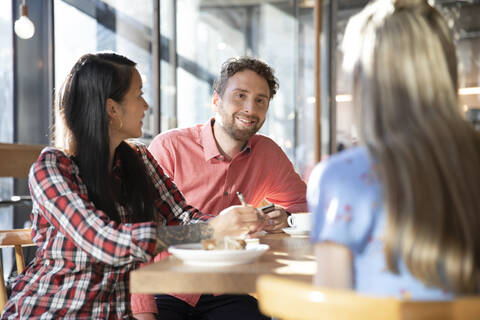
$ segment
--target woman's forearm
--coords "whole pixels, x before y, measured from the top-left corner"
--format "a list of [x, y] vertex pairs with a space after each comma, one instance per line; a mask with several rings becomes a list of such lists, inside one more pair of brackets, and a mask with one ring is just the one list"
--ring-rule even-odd
[[155, 253], [157, 253], [166, 250], [169, 246], [177, 244], [186, 243], [194, 243], [199, 242], [204, 239], [209, 239], [213, 237], [214, 231], [213, 227], [208, 223], [195, 223], [195, 224], [172, 226], [165, 226], [161, 225], [157, 227], [157, 231], [156, 248]]

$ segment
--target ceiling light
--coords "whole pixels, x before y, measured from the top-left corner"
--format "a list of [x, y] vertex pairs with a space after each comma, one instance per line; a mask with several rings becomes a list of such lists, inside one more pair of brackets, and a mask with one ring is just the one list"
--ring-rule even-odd
[[21, 6], [20, 7], [21, 14], [20, 18], [15, 21], [14, 26], [14, 30], [16, 34], [19, 38], [25, 39], [29, 39], [34, 35], [35, 31], [35, 27], [33, 23], [28, 17], [28, 10], [26, 5], [25, 4], [25, 0], [23, 0], [23, 2]]
[[336, 102], [351, 102], [352, 100], [352, 96], [348, 94], [339, 94], [337, 95], [336, 96]]

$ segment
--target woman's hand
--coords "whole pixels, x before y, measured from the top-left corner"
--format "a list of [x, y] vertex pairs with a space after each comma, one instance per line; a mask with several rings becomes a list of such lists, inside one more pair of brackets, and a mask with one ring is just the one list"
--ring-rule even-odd
[[258, 231], [262, 228], [264, 218], [262, 213], [252, 206], [249, 205], [245, 206], [232, 206], [222, 210], [218, 216], [208, 221], [214, 231], [213, 238], [218, 239], [222, 239], [226, 236], [239, 236]]
[[184, 225], [169, 226], [157, 225], [156, 236], [156, 246], [154, 252], [154, 256], [163, 250], [167, 250], [169, 246], [182, 243], [195, 243], [205, 239], [217, 239], [222, 240], [226, 236], [236, 237], [261, 230], [263, 226], [264, 216], [259, 210], [249, 205], [245, 206], [233, 206], [223, 210], [220, 215], [210, 220], [206, 223], [195, 223]]

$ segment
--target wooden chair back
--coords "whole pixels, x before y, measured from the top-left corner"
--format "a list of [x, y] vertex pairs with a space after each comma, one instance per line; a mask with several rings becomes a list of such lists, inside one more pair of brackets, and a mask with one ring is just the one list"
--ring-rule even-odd
[[308, 283], [285, 279], [274, 276], [266, 275], [259, 278], [257, 282], [257, 291], [260, 310], [266, 315], [285, 320], [305, 320], [324, 319], [347, 320], [463, 320], [480, 319], [480, 297], [459, 298], [453, 301], [405, 301], [392, 298], [386, 298], [372, 297], [356, 293], [350, 290], [328, 289], [314, 286]]
[[[29, 170], [32, 164], [38, 157], [41, 151], [45, 147], [42, 145], [36, 145], [14, 144], [0, 143], [0, 177], [24, 178], [28, 177]], [[18, 274], [24, 271], [25, 265], [22, 247], [34, 245], [31, 238], [31, 229], [16, 229], [14, 230], [0, 230], [0, 248], [13, 247], [15, 252], [17, 270]], [[0, 263], [0, 314], [1, 314], [7, 299], [7, 295], [2, 263]], [[22, 196], [15, 200], [5, 200], [6, 205], [18, 203], [22, 203], [26, 198]]]
[[6, 143], [0, 143], [0, 177], [27, 178], [31, 166], [38, 157], [41, 151], [45, 147], [42, 145], [10, 144]]
[[[31, 236], [31, 229], [16, 229], [14, 230], [0, 230], [0, 248], [13, 247], [15, 251], [16, 262], [17, 270], [18, 274], [22, 273], [25, 269], [25, 265], [23, 251], [22, 246], [30, 246], [34, 245]], [[0, 262], [0, 315], [2, 312], [5, 304], [7, 300], [7, 294], [2, 264]]]

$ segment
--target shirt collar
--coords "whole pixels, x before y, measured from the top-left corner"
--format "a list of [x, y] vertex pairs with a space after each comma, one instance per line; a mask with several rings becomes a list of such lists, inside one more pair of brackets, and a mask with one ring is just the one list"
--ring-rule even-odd
[[201, 132], [201, 136], [202, 144], [204, 152], [205, 161], [207, 161], [211, 159], [217, 157], [222, 155], [218, 149], [215, 138], [214, 139], [213, 128], [214, 118], [212, 118], [202, 127]]
[[[217, 145], [214, 135], [213, 130], [213, 125], [216, 119], [212, 118], [201, 128], [201, 137], [205, 160], [206, 161], [216, 157], [222, 157]], [[251, 140], [250, 138], [241, 152], [245, 152], [250, 153], [251, 147]]]

